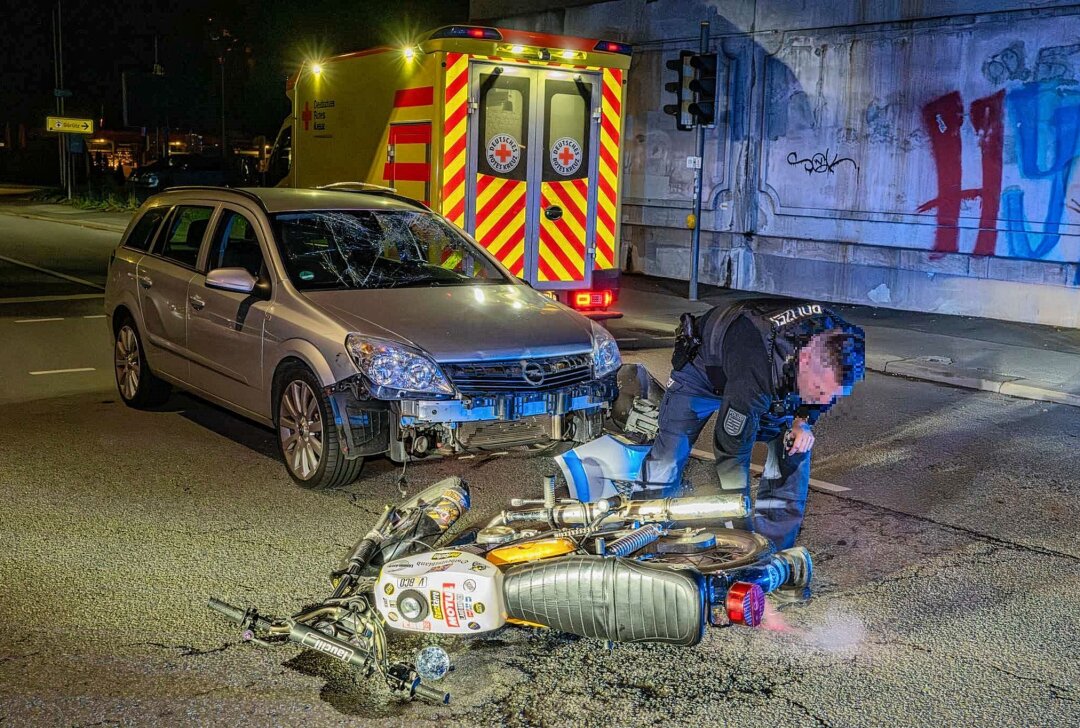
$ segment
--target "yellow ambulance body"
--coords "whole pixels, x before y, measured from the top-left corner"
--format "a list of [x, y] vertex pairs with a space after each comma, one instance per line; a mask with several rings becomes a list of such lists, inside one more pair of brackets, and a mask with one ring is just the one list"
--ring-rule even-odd
[[413, 47], [382, 47], [305, 64], [286, 86], [292, 106], [269, 161], [270, 184], [308, 188], [349, 181], [380, 185], [421, 201], [473, 236], [517, 276], [597, 319], [619, 315], [608, 310], [618, 286], [622, 111], [630, 47], [621, 43], [475, 26], [451, 26], [433, 31]]

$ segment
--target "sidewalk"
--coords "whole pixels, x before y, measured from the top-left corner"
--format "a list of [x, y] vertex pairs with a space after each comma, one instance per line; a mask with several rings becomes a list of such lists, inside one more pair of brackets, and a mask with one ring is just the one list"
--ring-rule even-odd
[[[901, 311], [863, 306], [835, 305], [837, 312], [865, 329], [867, 338], [867, 366], [869, 370], [1034, 400], [1049, 401], [1080, 407], [1080, 330], [965, 317]], [[701, 312], [718, 305], [756, 294], [704, 286], [699, 289], [700, 301], [692, 303], [686, 299], [687, 282], [625, 274], [617, 306], [624, 314], [624, 326], [671, 334], [681, 312]]]
[[88, 228], [113, 232], [123, 232], [132, 216], [132, 212], [105, 212], [80, 209], [66, 205], [50, 203], [37, 203], [20, 200], [5, 200], [0, 206], [0, 214], [12, 215], [31, 219], [70, 224]]

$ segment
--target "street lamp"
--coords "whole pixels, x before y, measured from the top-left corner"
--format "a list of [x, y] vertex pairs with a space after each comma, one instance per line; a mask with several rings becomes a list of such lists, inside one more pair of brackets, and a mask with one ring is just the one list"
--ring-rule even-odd
[[[217, 47], [217, 58], [221, 73], [220, 81], [221, 97], [221, 143], [222, 169], [226, 169], [225, 159], [227, 146], [226, 139], [226, 110], [225, 87], [225, 64], [227, 55], [234, 47], [236, 39], [227, 28], [210, 29], [210, 39]], [[209, 18], [207, 23], [213, 23], [215, 19]]]

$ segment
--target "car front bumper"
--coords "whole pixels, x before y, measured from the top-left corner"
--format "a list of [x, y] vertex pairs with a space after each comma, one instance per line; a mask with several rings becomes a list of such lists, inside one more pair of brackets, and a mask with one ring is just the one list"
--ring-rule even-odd
[[557, 418], [577, 412], [590, 412], [609, 405], [618, 395], [617, 376], [613, 373], [602, 378], [548, 391], [505, 392], [448, 399], [404, 399], [393, 401], [364, 399], [360, 391], [351, 387], [339, 387], [330, 393], [341, 442], [348, 458], [360, 457], [389, 451], [393, 454], [408, 434], [436, 429], [450, 430], [474, 423], [507, 423], [546, 416]]

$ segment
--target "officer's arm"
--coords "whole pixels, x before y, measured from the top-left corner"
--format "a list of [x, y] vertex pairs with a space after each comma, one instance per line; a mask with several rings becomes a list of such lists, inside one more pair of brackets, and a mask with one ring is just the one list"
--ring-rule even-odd
[[750, 458], [760, 425], [761, 417], [767, 413], [771, 402], [771, 373], [764, 345], [758, 332], [748, 320], [740, 319], [733, 324], [725, 339], [722, 357], [727, 380], [722, 394], [723, 403], [717, 423], [714, 441], [717, 471], [723, 489], [743, 489], [748, 486]]

